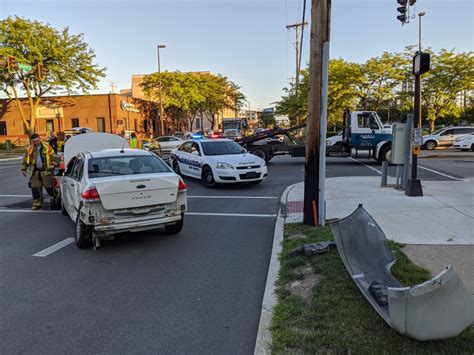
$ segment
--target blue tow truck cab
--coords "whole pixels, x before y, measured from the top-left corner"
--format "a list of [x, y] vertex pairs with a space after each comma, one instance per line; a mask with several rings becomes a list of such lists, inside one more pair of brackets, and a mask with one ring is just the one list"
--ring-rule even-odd
[[374, 158], [379, 161], [390, 160], [391, 156], [392, 129], [384, 127], [377, 113], [373, 111], [352, 111], [348, 110], [344, 111], [343, 128], [339, 139], [331, 141], [331, 146], [328, 139], [326, 149], [326, 155], [332, 157], [349, 157], [355, 152], [365, 151], [369, 153], [369, 156]]

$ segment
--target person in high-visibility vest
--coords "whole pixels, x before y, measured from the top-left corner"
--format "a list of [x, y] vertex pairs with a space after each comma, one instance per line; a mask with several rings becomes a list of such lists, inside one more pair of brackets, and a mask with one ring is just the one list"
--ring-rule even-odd
[[129, 142], [130, 148], [135, 149], [140, 149], [140, 142], [137, 137], [135, 133], [131, 133], [130, 137], [130, 141]]
[[28, 186], [31, 188], [33, 199], [32, 210], [37, 210], [43, 207], [43, 186], [49, 195], [54, 198], [55, 197], [53, 171], [60, 164], [60, 159], [58, 155], [56, 155], [52, 147], [46, 143], [42, 142], [38, 134], [32, 134], [30, 138], [30, 144], [24, 157], [21, 169], [24, 177], [28, 176], [27, 175], [28, 168], [30, 177]]

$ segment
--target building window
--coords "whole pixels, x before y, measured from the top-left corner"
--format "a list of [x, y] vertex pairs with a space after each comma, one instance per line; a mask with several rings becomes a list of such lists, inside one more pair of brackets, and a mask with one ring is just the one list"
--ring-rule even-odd
[[105, 132], [105, 119], [103, 118], [96, 118], [97, 128], [97, 132]]
[[52, 120], [46, 120], [46, 133], [50, 133], [50, 132], [54, 131], [54, 121]]
[[7, 135], [7, 129], [6, 122], [4, 121], [0, 121], [0, 135]]
[[71, 128], [81, 127], [79, 125], [79, 119], [77, 118], [72, 118], [71, 121]]

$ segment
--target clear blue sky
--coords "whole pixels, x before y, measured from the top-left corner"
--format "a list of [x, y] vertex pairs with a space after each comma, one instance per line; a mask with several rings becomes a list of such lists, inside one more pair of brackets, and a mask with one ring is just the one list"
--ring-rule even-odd
[[[101, 81], [99, 92], [110, 92], [110, 81], [115, 81], [118, 88], [129, 88], [131, 75], [157, 71], [156, 44], [163, 43], [168, 47], [162, 51], [162, 70], [200, 71], [207, 70], [225, 75], [240, 85], [251, 103], [252, 108], [262, 108], [279, 99], [289, 78], [294, 75], [294, 49], [289, 41], [294, 39], [294, 31], [289, 33], [285, 28], [287, 24], [301, 21], [303, 0], [115, 0], [0, 0], [0, 18], [14, 15], [49, 23], [58, 28], [69, 26], [73, 33], [84, 33], [86, 41], [95, 49], [100, 65], [107, 67], [107, 77]], [[396, 18], [396, 0], [333, 0], [332, 11], [331, 57], [342, 57], [348, 60], [361, 62], [384, 51], [401, 51], [406, 45], [417, 43], [417, 20], [402, 28]], [[465, 51], [473, 50], [474, 28], [474, 0], [417, 0], [416, 11], [426, 11], [424, 19], [424, 44], [436, 50], [443, 48]], [[305, 32], [303, 62], [308, 62], [309, 27]], [[307, 20], [310, 18], [309, 9], [312, 0], [308, 0]]]

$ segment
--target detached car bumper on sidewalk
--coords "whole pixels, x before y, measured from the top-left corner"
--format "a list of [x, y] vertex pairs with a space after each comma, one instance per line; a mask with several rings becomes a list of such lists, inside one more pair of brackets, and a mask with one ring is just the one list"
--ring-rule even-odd
[[457, 335], [474, 322], [474, 301], [456, 272], [450, 266], [433, 278], [421, 284], [410, 287], [403, 287], [390, 271], [396, 260], [388, 248], [385, 234], [363, 207], [360, 205], [355, 211], [347, 217], [332, 223], [331, 226], [340, 256], [350, 276], [371, 305], [384, 320], [399, 333], [421, 341], [451, 338]]

